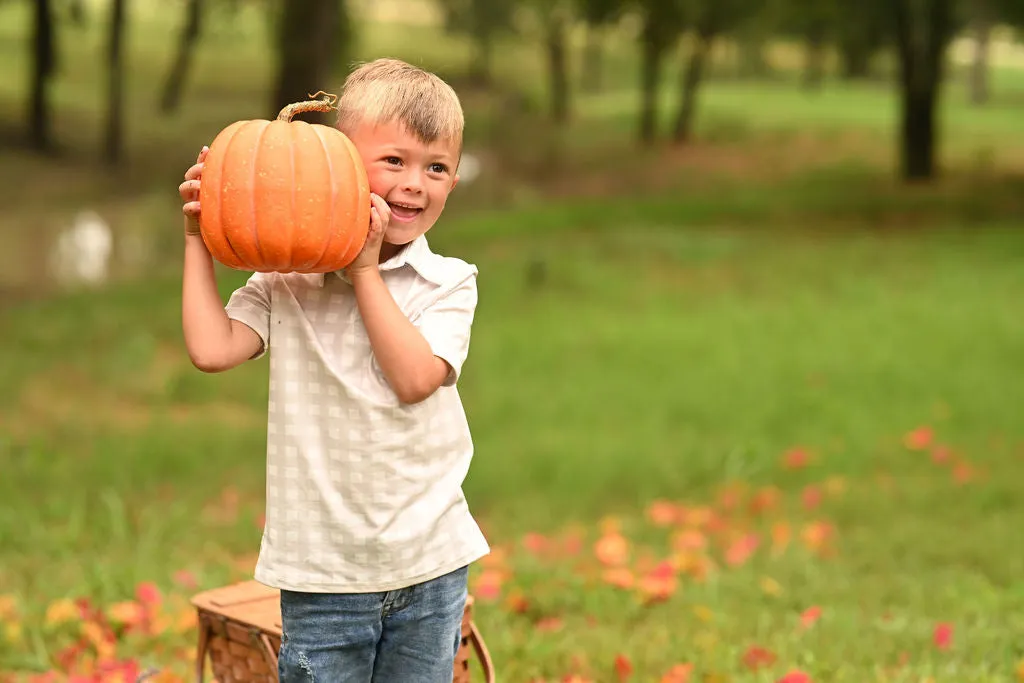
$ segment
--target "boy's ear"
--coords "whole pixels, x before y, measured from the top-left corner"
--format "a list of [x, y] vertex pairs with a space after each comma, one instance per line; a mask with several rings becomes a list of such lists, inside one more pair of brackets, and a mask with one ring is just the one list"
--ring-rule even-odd
[[460, 177], [457, 173], [453, 178], [451, 186], [449, 190], [449, 192], [453, 191], [457, 185], [459, 181]]

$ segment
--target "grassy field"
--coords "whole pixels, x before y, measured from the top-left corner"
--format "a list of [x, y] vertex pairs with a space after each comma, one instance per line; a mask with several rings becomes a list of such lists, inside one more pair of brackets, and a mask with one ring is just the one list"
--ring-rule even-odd
[[[481, 301], [461, 390], [478, 450], [465, 490], [495, 550], [471, 575], [479, 622], [504, 681], [682, 683], [812, 681], [919, 683], [1001, 683], [1024, 679], [1024, 556], [1017, 550], [1024, 514], [1019, 482], [1024, 474], [1023, 374], [1024, 182], [1019, 171], [1021, 73], [997, 71], [998, 100], [988, 109], [968, 108], [951, 93], [945, 111], [949, 173], [933, 187], [900, 188], [891, 177], [891, 92], [875, 86], [832, 86], [812, 98], [789, 86], [715, 81], [703, 99], [701, 141], [686, 150], [631, 151], [630, 54], [614, 57], [612, 89], [583, 100], [555, 172], [528, 181], [547, 153], [537, 150], [463, 191], [431, 237], [433, 247], [479, 265]], [[250, 575], [259, 542], [263, 497], [266, 360], [214, 377], [192, 369], [180, 341], [179, 223], [173, 191], [194, 147], [228, 121], [260, 106], [267, 65], [240, 32], [222, 31], [207, 47], [181, 119], [162, 121], [152, 114], [153, 85], [168, 54], [143, 48], [165, 18], [143, 14], [133, 39], [138, 53], [130, 160], [107, 178], [86, 158], [97, 123], [98, 91], [85, 61], [68, 57], [59, 128], [72, 149], [60, 164], [15, 151], [0, 160], [6, 287], [37, 275], [23, 236], [50, 230], [83, 205], [99, 207], [118, 229], [151, 235], [157, 259], [99, 289], [53, 293], [28, 302], [8, 297], [0, 316], [0, 680], [65, 681], [68, 673], [131, 677], [136, 668], [167, 667], [163, 683], [188, 679], [195, 634], [189, 594]], [[454, 69], [465, 54], [425, 39], [403, 54]], [[0, 59], [17, 63], [16, 7], [0, 5]], [[397, 50], [402, 36], [374, 25], [361, 45], [364, 53]], [[15, 121], [17, 84], [0, 82], [0, 116]], [[70, 36], [69, 55], [86, 54], [96, 36]], [[502, 53], [502, 69], [537, 52], [520, 46]], [[246, 275], [223, 270], [219, 284], [226, 296]], [[515, 150], [528, 136], [510, 123], [505, 148]], [[498, 121], [487, 108], [472, 111], [486, 132]], [[495, 141], [482, 132], [475, 144], [487, 151]]]

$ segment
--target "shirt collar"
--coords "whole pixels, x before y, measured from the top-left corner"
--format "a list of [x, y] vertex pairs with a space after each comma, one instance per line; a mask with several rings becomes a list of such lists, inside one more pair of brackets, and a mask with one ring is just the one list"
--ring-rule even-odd
[[[379, 265], [380, 272], [394, 271], [407, 266], [413, 268], [418, 274], [434, 284], [441, 285], [445, 281], [441, 261], [430, 249], [425, 235], [421, 235], [394, 256]], [[352, 284], [343, 270], [337, 270], [320, 277], [320, 286], [323, 286], [326, 275], [335, 275], [347, 283]]]

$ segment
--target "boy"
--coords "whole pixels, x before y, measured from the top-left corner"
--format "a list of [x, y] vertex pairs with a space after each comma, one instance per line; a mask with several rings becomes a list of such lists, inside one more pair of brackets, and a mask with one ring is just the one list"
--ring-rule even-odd
[[256, 273], [222, 305], [216, 286], [212, 258], [198, 232], [198, 193], [206, 147], [181, 184], [186, 237], [183, 282], [183, 331], [190, 358], [203, 372], [222, 372], [271, 350], [267, 457], [266, 524], [254, 578], [281, 591], [283, 637], [279, 661], [280, 682], [451, 683], [466, 593], [467, 566], [490, 551], [460, 489], [474, 450], [456, 383], [466, 357], [477, 298], [475, 266], [431, 253], [424, 236], [439, 217], [456, 182], [464, 120], [457, 94], [438, 77], [400, 61], [383, 59], [361, 66], [348, 77], [338, 102], [338, 126], [355, 144], [367, 170], [371, 194], [371, 223], [365, 248], [344, 271], [318, 275]]

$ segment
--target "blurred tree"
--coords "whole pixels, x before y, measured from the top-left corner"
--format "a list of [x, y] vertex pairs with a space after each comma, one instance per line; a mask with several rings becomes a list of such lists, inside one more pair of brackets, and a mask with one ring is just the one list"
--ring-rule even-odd
[[542, 27], [548, 76], [548, 92], [551, 118], [557, 124], [563, 124], [568, 122], [570, 114], [571, 86], [569, 80], [568, 33], [572, 19], [572, 0], [532, 0], [531, 4], [538, 17]]
[[124, 130], [123, 120], [124, 98], [124, 63], [123, 52], [127, 7], [128, 0], [112, 0], [110, 7], [110, 16], [108, 28], [107, 67], [108, 84], [107, 99], [107, 113], [104, 140], [104, 159], [108, 164], [117, 164], [122, 159]]
[[891, 41], [892, 25], [888, 3], [892, 0], [860, 0], [856, 3], [838, 2], [835, 7], [834, 22], [834, 33], [841, 63], [841, 76], [847, 79], [865, 79], [871, 76], [871, 62], [875, 55]]
[[736, 28], [762, 8], [761, 0], [687, 0], [685, 8], [693, 29], [694, 39], [685, 63], [681, 69], [680, 102], [673, 130], [673, 141], [678, 144], [688, 141], [691, 135], [698, 91], [714, 41], [723, 34]]
[[796, 38], [804, 43], [804, 68], [803, 83], [806, 88], [811, 90], [819, 88], [824, 81], [826, 47], [835, 35], [840, 4], [849, 4], [849, 0], [786, 0], [780, 23], [782, 33]]
[[503, 32], [511, 30], [513, 23], [513, 16], [517, 4], [516, 0], [437, 0], [442, 11], [447, 29], [455, 33], [465, 33], [473, 40], [476, 54], [471, 64], [470, 78], [478, 85], [487, 86], [491, 84], [493, 75], [493, 56], [495, 39]]
[[944, 59], [947, 48], [957, 27], [954, 0], [890, 0], [899, 63], [901, 100], [900, 153], [902, 176], [909, 181], [931, 179], [935, 174], [935, 151], [937, 132], [937, 103], [944, 73]]
[[966, 0], [965, 12], [967, 16], [974, 49], [967, 80], [969, 101], [976, 105], [985, 104], [989, 99], [989, 57], [992, 29], [1000, 23], [1024, 28], [1024, 0]]
[[185, 16], [179, 36], [178, 49], [164, 83], [160, 103], [160, 109], [165, 115], [176, 110], [180, 102], [183, 86], [190, 69], [192, 55], [201, 32], [203, 0], [187, 0], [185, 7]]
[[603, 63], [605, 34], [609, 26], [616, 22], [621, 17], [624, 7], [624, 0], [576, 0], [578, 12], [585, 25], [586, 35], [581, 67], [581, 87], [584, 91], [593, 93], [601, 90], [603, 82]]
[[86, 0], [68, 0], [67, 4], [68, 16], [75, 25], [83, 28], [87, 24], [88, 13], [86, 7]]
[[[334, 75], [334, 67], [340, 54], [349, 50], [353, 34], [348, 7], [345, 0], [280, 0], [270, 8], [272, 25], [276, 33], [277, 63], [276, 84], [273, 91], [270, 114], [274, 117], [288, 104], [309, 99], [310, 95], [322, 90], [331, 91], [335, 86], [328, 82]], [[326, 114], [303, 114], [303, 118], [310, 121], [326, 122]]]
[[51, 147], [50, 108], [50, 85], [56, 69], [56, 22], [50, 0], [35, 0], [32, 48], [33, 56], [30, 62], [31, 73], [28, 124], [31, 145], [35, 149], [43, 151]]
[[633, 0], [638, 6], [642, 17], [641, 42], [641, 104], [639, 124], [639, 138], [643, 144], [653, 144], [657, 134], [657, 107], [664, 56], [678, 40], [685, 25], [685, 0]]

